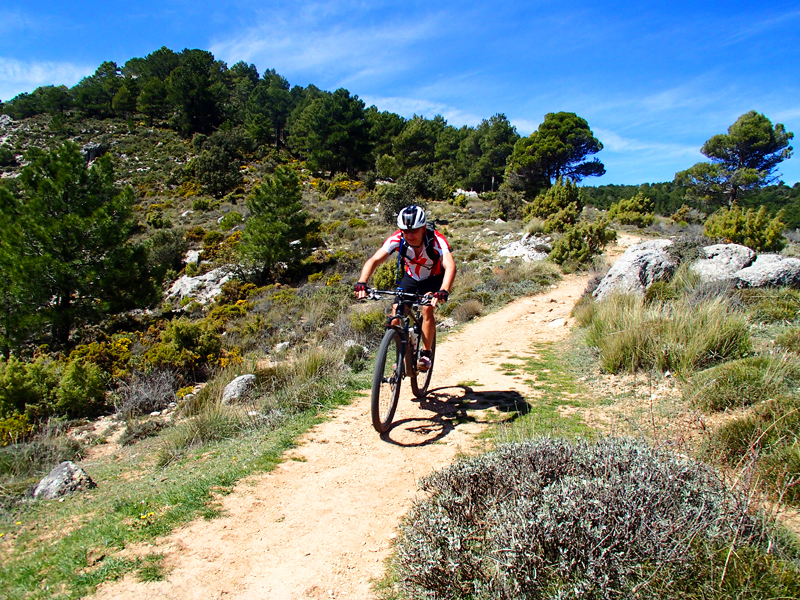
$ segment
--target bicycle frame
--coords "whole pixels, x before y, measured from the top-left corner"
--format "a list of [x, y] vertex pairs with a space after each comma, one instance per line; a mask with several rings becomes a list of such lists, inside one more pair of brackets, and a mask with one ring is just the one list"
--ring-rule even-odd
[[[387, 317], [386, 329], [396, 329], [401, 337], [401, 351], [405, 357], [410, 334], [413, 330], [417, 338], [414, 343], [421, 343], [422, 331], [422, 318], [420, 307], [430, 304], [430, 298], [416, 294], [407, 293], [400, 290], [390, 291], [370, 289], [366, 298], [377, 300], [390, 296], [402, 301], [397, 303], [396, 313]], [[393, 324], [399, 318], [401, 325]]]
[[[366, 292], [369, 299], [378, 300], [391, 296], [396, 299], [396, 308], [393, 315], [387, 317], [385, 334], [378, 349], [372, 387], [371, 408], [373, 425], [378, 432], [384, 433], [391, 428], [391, 422], [397, 407], [402, 381], [407, 375], [410, 379], [412, 391], [417, 398], [425, 397], [430, 381], [434, 354], [430, 356], [430, 367], [421, 372], [418, 368], [417, 359], [422, 343], [422, 317], [420, 307], [431, 304], [431, 298], [427, 295], [422, 297], [399, 290], [395, 292], [370, 289]], [[431, 346], [435, 351], [435, 333]]]

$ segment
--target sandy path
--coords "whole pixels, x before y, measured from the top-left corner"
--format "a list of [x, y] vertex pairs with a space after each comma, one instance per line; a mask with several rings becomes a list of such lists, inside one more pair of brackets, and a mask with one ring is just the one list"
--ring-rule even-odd
[[245, 480], [223, 502], [225, 516], [211, 521], [197, 521], [161, 540], [151, 551], [164, 553], [168, 576], [163, 582], [138, 583], [132, 575], [99, 589], [96, 598], [237, 599], [370, 599], [370, 581], [381, 577], [395, 528], [417, 494], [417, 479], [450, 463], [459, 453], [469, 453], [479, 446], [474, 437], [485, 425], [479, 421], [459, 419], [467, 409], [485, 409], [504, 405], [521, 396], [530, 398], [530, 388], [518, 377], [504, 374], [499, 364], [512, 361], [508, 357], [529, 355], [534, 342], [562, 339], [569, 331], [569, 313], [586, 286], [587, 276], [570, 275], [546, 294], [516, 301], [504, 309], [466, 325], [438, 346], [431, 395], [422, 403], [415, 401], [405, 382], [393, 430], [381, 437], [372, 429], [367, 395], [336, 411], [332, 419], [309, 432], [287, 460], [272, 472]]

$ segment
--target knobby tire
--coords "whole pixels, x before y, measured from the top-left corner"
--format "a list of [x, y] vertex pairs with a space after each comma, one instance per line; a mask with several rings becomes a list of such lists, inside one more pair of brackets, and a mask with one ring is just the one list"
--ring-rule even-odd
[[397, 408], [402, 379], [401, 335], [393, 329], [388, 329], [379, 347], [376, 359], [371, 396], [371, 409], [373, 426], [380, 434], [388, 431]]
[[418, 398], [424, 398], [429, 387], [435, 362], [436, 342], [435, 330], [431, 346], [431, 365], [427, 372], [421, 372], [417, 370], [417, 365], [422, 347], [422, 339], [419, 340], [417, 351], [413, 353], [407, 352], [407, 372], [410, 376], [410, 381], [413, 394]]

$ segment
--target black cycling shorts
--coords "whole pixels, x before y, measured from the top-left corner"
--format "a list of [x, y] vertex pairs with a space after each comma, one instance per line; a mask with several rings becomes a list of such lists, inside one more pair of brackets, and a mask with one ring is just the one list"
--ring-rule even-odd
[[405, 272], [398, 288], [407, 293], [417, 294], [434, 293], [440, 290], [443, 282], [444, 272], [420, 281], [414, 279]]

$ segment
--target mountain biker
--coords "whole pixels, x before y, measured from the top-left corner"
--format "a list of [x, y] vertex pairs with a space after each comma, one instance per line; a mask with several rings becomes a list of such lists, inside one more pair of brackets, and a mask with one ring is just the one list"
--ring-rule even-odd
[[[435, 335], [435, 326], [434, 307], [440, 302], [446, 302], [456, 274], [456, 267], [449, 244], [442, 234], [435, 230], [428, 228], [425, 211], [417, 205], [412, 205], [402, 209], [398, 214], [397, 221], [398, 230], [386, 239], [382, 246], [367, 260], [362, 268], [359, 280], [354, 286], [355, 294], [360, 300], [366, 296], [367, 282], [376, 269], [396, 251], [400, 251], [404, 270], [403, 276], [398, 286], [408, 293], [432, 294], [431, 304], [422, 307], [423, 322], [422, 327], [423, 348], [421, 352], [418, 367], [419, 371], [427, 371], [431, 364], [431, 345]], [[395, 315], [398, 308], [395, 304]]]

